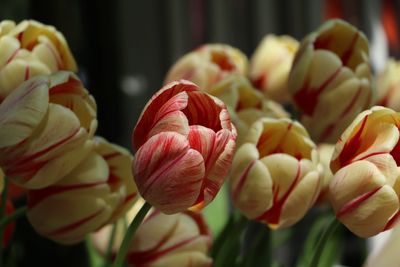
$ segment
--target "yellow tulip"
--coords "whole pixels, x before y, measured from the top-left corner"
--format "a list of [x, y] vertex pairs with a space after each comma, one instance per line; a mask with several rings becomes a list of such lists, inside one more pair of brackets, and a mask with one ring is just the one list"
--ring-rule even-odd
[[0, 56], [0, 104], [9, 93], [23, 82], [34, 76], [45, 74], [49, 74], [61, 70], [77, 71], [77, 66], [63, 35], [53, 27], [38, 22], [33, 20], [27, 20], [17, 24], [12, 21], [4, 21], [0, 23], [0, 49], [2, 52]]
[[268, 97], [280, 103], [288, 102], [290, 98], [287, 86], [289, 73], [291, 68], [295, 53], [296, 53], [299, 45], [298, 41], [289, 36], [277, 36], [270, 34], [264, 37], [256, 49], [250, 60], [250, 67], [249, 76], [255, 86], [263, 92]]
[[319, 194], [322, 183], [322, 167], [318, 162], [318, 157], [315, 144], [310, 139], [304, 127], [297, 122], [286, 119], [275, 119], [263, 118], [255, 122], [251, 127], [244, 143], [237, 151], [233, 161], [231, 173], [231, 193], [234, 205], [248, 218], [266, 223], [273, 229], [289, 227], [299, 221], [313, 205]]
[[335, 143], [343, 131], [360, 112], [368, 108], [372, 103], [373, 89], [371, 83], [371, 69], [369, 63], [369, 52], [367, 38], [355, 28], [346, 22], [339, 20], [332, 20], [323, 24], [317, 31], [310, 34], [302, 40], [301, 45], [295, 57], [289, 77], [289, 89], [292, 99], [301, 113], [301, 122], [308, 129], [313, 140], [320, 142]]

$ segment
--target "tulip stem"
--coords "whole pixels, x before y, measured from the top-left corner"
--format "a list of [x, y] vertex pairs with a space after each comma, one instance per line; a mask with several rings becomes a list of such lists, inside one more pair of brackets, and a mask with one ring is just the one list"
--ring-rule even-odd
[[122, 267], [125, 261], [125, 258], [128, 251], [131, 240], [137, 229], [140, 225], [144, 219], [149, 210], [150, 210], [151, 206], [149, 203], [145, 202], [129, 226], [125, 234], [125, 236], [123, 240], [115, 260], [113, 266], [114, 267]]
[[328, 240], [335, 231], [340, 224], [340, 222], [334, 218], [333, 219], [330, 223], [325, 231], [320, 238], [316, 245], [316, 250], [312, 258], [311, 262], [310, 267], [319, 267], [319, 263], [320, 259]]
[[220, 234], [218, 236], [213, 245], [211, 256], [214, 258], [216, 258], [224, 243], [228, 237], [230, 233], [235, 221], [235, 217], [234, 213], [230, 213], [229, 219], [228, 220], [224, 228]]
[[106, 253], [104, 259], [104, 267], [105, 267], [109, 266], [110, 258], [111, 260], [112, 250], [116, 234], [117, 224], [117, 222], [113, 224], [112, 229], [108, 242]]
[[26, 214], [27, 210], [27, 208], [28, 207], [25, 206], [21, 207], [16, 210], [8, 216], [4, 217], [0, 220], [0, 228], [2, 232], [6, 226], [6, 225], [15, 220], [16, 220], [22, 216]]

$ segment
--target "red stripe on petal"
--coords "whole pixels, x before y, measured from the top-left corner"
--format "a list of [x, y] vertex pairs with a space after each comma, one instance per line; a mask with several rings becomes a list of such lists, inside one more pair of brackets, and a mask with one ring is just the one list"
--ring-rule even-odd
[[336, 214], [336, 218], [337, 216], [338, 218], [347, 214], [353, 211], [363, 203], [371, 197], [383, 187], [381, 186], [377, 188], [366, 193], [365, 193], [349, 202], [342, 207]]
[[237, 185], [234, 189], [232, 194], [234, 199], [237, 199], [244, 185], [249, 173], [251, 169], [255, 163], [256, 161], [254, 160], [248, 165], [241, 176], [240, 175], [239, 181]]

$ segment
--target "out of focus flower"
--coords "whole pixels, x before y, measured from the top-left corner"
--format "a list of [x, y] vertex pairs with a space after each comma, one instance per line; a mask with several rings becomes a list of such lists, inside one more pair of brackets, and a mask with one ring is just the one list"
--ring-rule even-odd
[[359, 112], [363, 111], [371, 105], [372, 101], [371, 69], [369, 63], [369, 52], [367, 39], [364, 35], [351, 25], [341, 20], [333, 20], [325, 23], [315, 32], [308, 35], [302, 42], [299, 50], [296, 55], [289, 78], [289, 90], [296, 105], [301, 113], [301, 122], [309, 131], [314, 141], [334, 143]]
[[50, 74], [60, 70], [77, 71], [77, 66], [66, 41], [61, 33], [51, 26], [45, 25], [33, 20], [26, 20], [16, 25], [13, 21], [4, 21], [0, 23], [0, 51], [2, 51], [0, 57], [0, 104], [10, 92], [24, 81], [34, 76], [44, 74]]
[[132, 156], [128, 151], [118, 146], [108, 143], [104, 139], [96, 138], [94, 149], [85, 160], [80, 163], [76, 168], [60, 181], [48, 187], [28, 192], [28, 210], [27, 217], [33, 227], [38, 233], [59, 243], [70, 244], [79, 242], [89, 233], [94, 231], [109, 223], [113, 222], [123, 215], [136, 199], [137, 192], [131, 172]]
[[215, 196], [219, 190], [230, 167], [235, 147], [236, 130], [231, 121], [225, 105], [218, 99], [202, 91], [194, 83], [183, 81], [169, 83], [156, 93], [146, 105], [135, 127], [132, 138], [134, 148], [138, 150], [136, 154], [133, 166], [134, 176], [141, 196], [153, 206], [168, 214], [179, 212], [191, 208], [199, 209], [208, 204]]
[[[153, 209], [136, 232], [130, 244], [127, 256], [127, 262], [133, 266], [138, 267], [174, 267], [179, 266], [202, 267], [211, 266], [213, 260], [207, 256], [212, 240], [210, 232], [201, 214], [188, 211], [172, 215], [166, 215], [157, 210]], [[137, 209], [133, 209], [127, 213], [126, 217], [118, 222], [112, 250], [112, 255], [116, 255], [125, 233], [124, 226], [133, 219], [137, 212]], [[111, 234], [112, 226], [110, 225], [92, 235], [92, 239], [96, 247], [101, 254], [105, 255]]]
[[289, 73], [291, 68], [295, 53], [296, 53], [299, 45], [298, 41], [289, 36], [277, 36], [270, 34], [265, 36], [256, 49], [250, 60], [250, 67], [249, 76], [255, 86], [262, 91], [265, 95], [273, 100], [283, 103], [289, 101], [290, 97], [287, 86]]
[[395, 225], [399, 217], [400, 161], [400, 148], [399, 137], [400, 115], [394, 111], [383, 107], [375, 107], [370, 110], [362, 112], [346, 130], [341, 137], [336, 145], [334, 155], [332, 156], [331, 169], [335, 174], [330, 184], [329, 190], [331, 203], [338, 219], [355, 234], [362, 237], [369, 237], [391, 228]]
[[45, 187], [59, 180], [73, 169], [90, 151], [92, 144], [91, 138], [97, 128], [96, 107], [94, 100], [88, 93], [79, 80], [74, 74], [67, 72], [60, 72], [49, 76], [35, 77], [23, 83], [8, 96], [0, 105], [0, 165], [7, 176], [15, 183], [26, 188], [40, 188]]
[[392, 59], [393, 60], [389, 60], [383, 72], [379, 74], [377, 81], [377, 104], [388, 107], [396, 111], [400, 111], [400, 63]]
[[228, 45], [220, 44], [207, 44], [185, 55], [174, 64], [169, 71], [165, 79], [165, 83], [171, 82], [177, 80], [183, 79], [191, 81], [198, 85], [203, 90], [207, 91], [217, 82], [224, 78], [227, 74], [236, 73], [246, 75], [248, 68], [248, 59], [241, 51]]
[[244, 143], [238, 150], [233, 161], [231, 173], [231, 193], [234, 205], [250, 219], [266, 223], [273, 229], [289, 227], [301, 219], [314, 203], [319, 194], [322, 183], [322, 167], [318, 162], [318, 157], [315, 144], [311, 140], [303, 126], [297, 122], [286, 119], [269, 119], [265, 118], [257, 121], [251, 127]]
[[328, 202], [328, 197], [329, 185], [331, 181], [333, 176], [332, 172], [330, 168], [330, 163], [335, 146], [331, 144], [327, 144], [323, 143], [324, 144], [320, 144], [316, 147], [319, 155], [321, 165], [322, 163], [323, 171], [323, 181], [321, 191], [319, 196], [317, 200], [318, 203], [323, 203]]
[[262, 117], [279, 118], [289, 117], [289, 115], [280, 104], [268, 99], [261, 93], [254, 88], [245, 76], [238, 74], [229, 74], [222, 80], [214, 85], [209, 91], [209, 93], [219, 98], [226, 104], [233, 123], [235, 125], [238, 132], [237, 145], [241, 145], [249, 128], [255, 121]]

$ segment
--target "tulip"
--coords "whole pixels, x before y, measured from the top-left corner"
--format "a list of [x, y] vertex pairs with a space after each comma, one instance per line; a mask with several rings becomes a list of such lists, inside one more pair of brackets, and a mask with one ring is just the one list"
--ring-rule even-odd
[[0, 56], [0, 104], [10, 92], [24, 81], [36, 75], [50, 74], [57, 71], [62, 70], [77, 71], [77, 66], [63, 35], [53, 27], [45, 25], [33, 20], [26, 20], [16, 25], [13, 21], [4, 21], [0, 23], [0, 49], [2, 52]]
[[86, 91], [77, 77], [71, 73], [61, 72], [50, 76], [35, 77], [23, 83], [10, 94], [0, 105], [0, 165], [7, 176], [14, 182], [20, 186], [31, 189], [43, 188], [56, 182], [72, 171], [89, 152], [93, 144], [90, 139], [97, 128], [96, 107], [93, 99]]
[[76, 243], [84, 239], [85, 235], [96, 230], [109, 223], [113, 222], [123, 215], [136, 200], [137, 192], [130, 169], [132, 162], [132, 156], [128, 151], [118, 146], [111, 144], [102, 139], [96, 137], [93, 151], [71, 172], [60, 181], [46, 188], [28, 191], [28, 208], [27, 217], [34, 229], [40, 234], [61, 244], [71, 244]]
[[323, 143], [325, 144], [320, 144], [316, 147], [319, 155], [321, 165], [322, 163], [323, 171], [323, 176], [322, 181], [323, 181], [320, 194], [316, 202], [321, 204], [329, 201], [328, 196], [329, 186], [333, 176], [332, 172], [330, 168], [330, 163], [335, 147], [335, 146], [331, 144], [327, 144]]
[[400, 111], [400, 63], [391, 58], [388, 62], [383, 72], [378, 75], [377, 82], [377, 103], [382, 106], [388, 107], [396, 111]]
[[346, 130], [337, 143], [332, 157], [331, 168], [334, 173], [329, 190], [330, 200], [337, 217], [348, 229], [360, 237], [369, 237], [391, 228], [395, 225], [399, 216], [400, 172], [399, 166], [400, 160], [399, 130], [400, 122], [400, 114], [390, 109], [382, 107], [375, 107], [369, 110], [362, 112]]
[[277, 36], [270, 34], [265, 36], [256, 49], [250, 60], [250, 67], [249, 76], [256, 88], [260, 89], [267, 97], [278, 102], [284, 103], [289, 101], [290, 97], [287, 86], [289, 73], [291, 68], [295, 53], [296, 53], [299, 45], [298, 41], [289, 36]]
[[188, 81], [183, 80], [167, 84], [151, 98], [145, 107], [134, 129], [132, 139], [134, 147], [137, 151], [133, 166], [134, 176], [141, 196], [152, 205], [163, 212], [169, 214], [183, 211], [189, 208], [200, 209], [209, 203], [215, 196], [219, 190], [230, 167], [235, 147], [236, 130], [231, 121], [225, 105], [219, 100], [202, 91], [194, 84]]
[[263, 118], [255, 122], [250, 128], [244, 144], [238, 150], [233, 160], [231, 174], [231, 193], [234, 205], [248, 218], [268, 224], [270, 228], [275, 229], [288, 227], [300, 220], [313, 205], [318, 196], [322, 182], [322, 167], [318, 162], [318, 157], [315, 144], [311, 140], [303, 126], [297, 122], [286, 119]]
[[220, 44], [207, 44], [185, 55], [176, 62], [170, 69], [165, 79], [165, 84], [177, 80], [183, 79], [191, 81], [198, 85], [203, 90], [208, 91], [214, 84], [222, 79], [228, 74], [235, 73], [244, 75], [247, 73], [248, 65], [248, 59], [241, 51], [228, 45]]
[[[131, 240], [127, 256], [127, 260], [128, 264], [136, 267], [169, 267], [182, 266], [201, 267], [211, 266], [213, 260], [206, 255], [211, 245], [212, 239], [210, 231], [201, 214], [188, 211], [172, 215], [166, 215], [157, 210], [153, 209], [146, 218]], [[117, 253], [125, 232], [123, 225], [132, 220], [137, 212], [136, 206], [127, 213], [125, 218], [118, 221], [112, 252], [113, 256]], [[91, 236], [95, 246], [103, 256], [105, 255], [112, 229], [111, 225], [103, 228]]]
[[356, 116], [360, 112], [368, 108], [372, 102], [371, 69], [369, 63], [367, 38], [352, 25], [340, 20], [333, 20], [325, 23], [316, 31], [304, 38], [296, 55], [289, 77], [289, 91], [295, 104], [301, 113], [301, 122], [308, 129], [313, 140], [320, 142], [335, 143], [340, 135]]
[[236, 74], [230, 74], [212, 87], [209, 91], [210, 94], [216, 96], [226, 104], [233, 123], [238, 131], [237, 144], [238, 145], [242, 144], [249, 127], [258, 119], [263, 117], [278, 118], [282, 118], [289, 117], [289, 115], [281, 105], [271, 100], [266, 99], [265, 96], [254, 88], [245, 76]]

